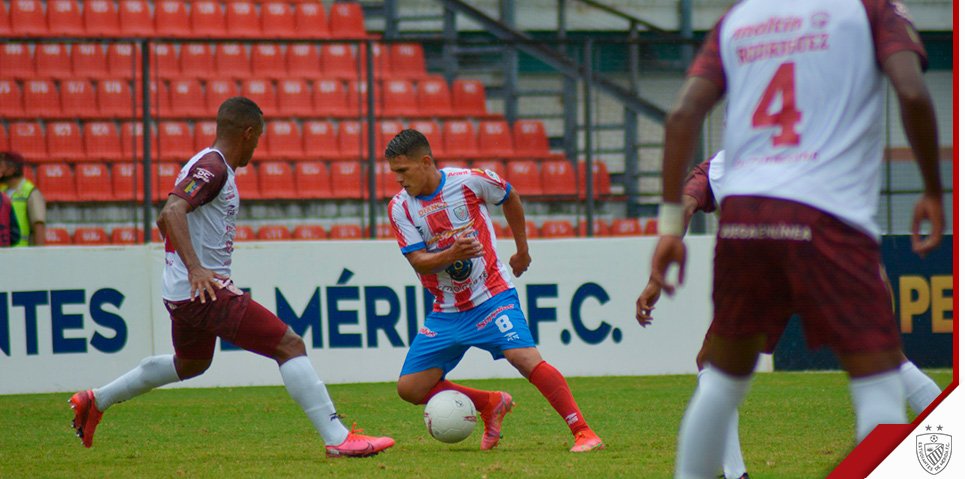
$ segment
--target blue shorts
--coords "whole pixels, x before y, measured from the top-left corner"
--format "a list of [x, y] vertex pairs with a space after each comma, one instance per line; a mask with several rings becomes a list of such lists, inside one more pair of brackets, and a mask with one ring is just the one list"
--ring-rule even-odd
[[476, 347], [489, 351], [494, 359], [503, 359], [503, 350], [536, 347], [523, 313], [516, 290], [513, 288], [496, 295], [480, 305], [468, 311], [453, 313], [433, 312], [429, 314], [407, 353], [400, 375], [412, 374], [434, 368], [441, 368], [444, 372], [443, 376], [456, 367], [469, 347]]

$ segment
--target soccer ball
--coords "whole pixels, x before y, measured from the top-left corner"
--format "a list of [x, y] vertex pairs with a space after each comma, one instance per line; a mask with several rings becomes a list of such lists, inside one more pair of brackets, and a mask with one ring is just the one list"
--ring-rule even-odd
[[464, 440], [473, 432], [477, 421], [476, 410], [470, 398], [464, 394], [454, 390], [446, 390], [438, 393], [431, 398], [425, 407], [424, 420], [430, 435], [441, 442], [454, 443]]

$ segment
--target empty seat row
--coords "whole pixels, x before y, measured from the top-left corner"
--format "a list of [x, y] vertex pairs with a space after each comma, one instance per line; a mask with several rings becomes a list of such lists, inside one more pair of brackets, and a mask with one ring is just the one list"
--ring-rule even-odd
[[[232, 96], [243, 95], [255, 101], [267, 117], [340, 118], [365, 116], [368, 107], [367, 83], [363, 81], [344, 82], [336, 79], [309, 81], [292, 79], [275, 81], [266, 79], [226, 80], [209, 80], [182, 79], [151, 83], [151, 115], [163, 118], [212, 118], [223, 101]], [[120, 79], [104, 79], [96, 81], [35, 79], [22, 81], [0, 79], [0, 116], [10, 118], [130, 118], [143, 113], [142, 82]], [[375, 113], [380, 117], [430, 118], [435, 117], [498, 117], [487, 113], [485, 93], [480, 82], [472, 80], [455, 80], [452, 91], [442, 78], [427, 78], [414, 83], [408, 80], [387, 80], [376, 83]]]
[[[16, 150], [34, 162], [81, 161], [118, 161], [129, 160], [143, 155], [143, 124], [139, 122], [121, 122], [120, 129], [114, 121], [51, 121], [45, 122], [14, 121], [9, 123], [9, 132], [0, 122], [0, 148]], [[380, 158], [387, 143], [405, 127], [418, 130], [427, 137], [435, 157], [441, 159], [540, 159], [553, 158], [543, 124], [538, 120], [518, 120], [511, 128], [505, 120], [484, 120], [475, 125], [469, 120], [448, 120], [440, 124], [434, 121], [413, 121], [407, 125], [401, 121], [389, 120], [376, 124], [376, 154]], [[289, 120], [272, 120], [267, 122], [259, 148], [255, 152], [255, 160], [326, 160], [355, 159], [368, 156], [368, 123], [345, 119], [337, 123], [320, 120], [297, 122]], [[216, 122], [208, 120], [191, 123], [182, 121], [161, 121], [152, 132], [152, 158], [183, 162], [200, 150], [212, 144], [216, 133]]]
[[[290, 45], [219, 43], [215, 46], [202, 43], [170, 44], [159, 43], [151, 47], [151, 75], [166, 79], [179, 78], [212, 79], [263, 77], [278, 79], [287, 78], [323, 78], [356, 79], [365, 77], [365, 48], [345, 44], [294, 44]], [[35, 78], [78, 78], [141, 77], [141, 47], [126, 43], [113, 43], [109, 46], [92, 43], [68, 44], [40, 44], [33, 46], [21, 43], [8, 43], [0, 46], [0, 78], [30, 79]], [[376, 78], [420, 78], [426, 76], [424, 54], [420, 44], [401, 43], [390, 45], [373, 44], [374, 71]]]
[[228, 38], [264, 37], [285, 38], [366, 38], [362, 7], [356, 3], [335, 3], [327, 16], [321, 2], [294, 2], [284, 1], [256, 2], [232, 0], [227, 3], [208, 0], [183, 1], [179, 0], [117, 0], [12, 0], [9, 9], [0, 1], [0, 35], [20, 37], [46, 37], [79, 36], [102, 37], [183, 37]]

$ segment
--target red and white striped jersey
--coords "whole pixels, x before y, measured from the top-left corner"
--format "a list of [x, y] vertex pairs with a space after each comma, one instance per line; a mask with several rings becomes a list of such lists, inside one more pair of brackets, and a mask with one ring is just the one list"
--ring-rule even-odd
[[883, 104], [885, 88], [882, 66], [889, 56], [899, 51], [915, 51], [925, 62], [925, 52], [901, 2], [888, 0], [747, 0], [737, 3], [710, 33], [689, 74], [711, 80], [728, 93], [724, 144], [726, 174], [717, 198], [722, 205], [726, 195], [763, 196], [798, 201], [829, 213], [876, 238], [879, 230], [874, 220], [878, 202], [883, 144]]
[[422, 283], [435, 297], [433, 310], [437, 312], [458, 312], [472, 309], [499, 293], [514, 287], [509, 271], [498, 258], [495, 249], [496, 237], [488, 207], [489, 204], [500, 205], [509, 197], [511, 186], [493, 171], [476, 169], [443, 168], [440, 185], [432, 194], [413, 197], [403, 190], [393, 197], [388, 206], [391, 225], [403, 254], [423, 249], [433, 253], [453, 246], [456, 237], [465, 234], [476, 235], [483, 247], [483, 256], [459, 261], [436, 273], [418, 275]]

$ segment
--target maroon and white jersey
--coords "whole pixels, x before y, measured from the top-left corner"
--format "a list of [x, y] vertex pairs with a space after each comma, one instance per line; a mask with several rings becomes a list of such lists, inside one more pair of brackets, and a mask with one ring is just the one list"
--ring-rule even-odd
[[[235, 223], [240, 201], [233, 170], [227, 163], [222, 153], [214, 148], [206, 148], [198, 153], [182, 168], [170, 193], [187, 201], [194, 208], [187, 215], [187, 219], [192, 245], [203, 267], [221, 275], [230, 276], [231, 257], [236, 228]], [[164, 300], [179, 301], [190, 299], [190, 286], [187, 269], [169, 240], [165, 239], [165, 266], [163, 274], [162, 296]]]
[[439, 272], [418, 275], [423, 285], [435, 296], [434, 312], [457, 312], [469, 310], [499, 293], [514, 287], [510, 274], [497, 256], [495, 248], [496, 237], [487, 204], [501, 205], [509, 196], [512, 187], [493, 171], [476, 169], [443, 168], [440, 185], [433, 194], [413, 197], [403, 190], [394, 196], [388, 206], [391, 225], [403, 254], [423, 249], [429, 252], [443, 251], [453, 245], [457, 236], [466, 234], [475, 235], [483, 246], [483, 253], [481, 257], [458, 261]]
[[881, 66], [890, 55], [905, 50], [916, 52], [925, 64], [925, 52], [902, 4], [888, 0], [745, 0], [732, 7], [710, 34], [688, 74], [709, 79], [728, 92], [724, 145], [727, 173], [717, 200], [733, 195], [755, 195], [793, 200], [823, 210], [877, 238], [879, 230], [873, 219], [878, 203], [883, 142], [883, 101], [886, 90]]

